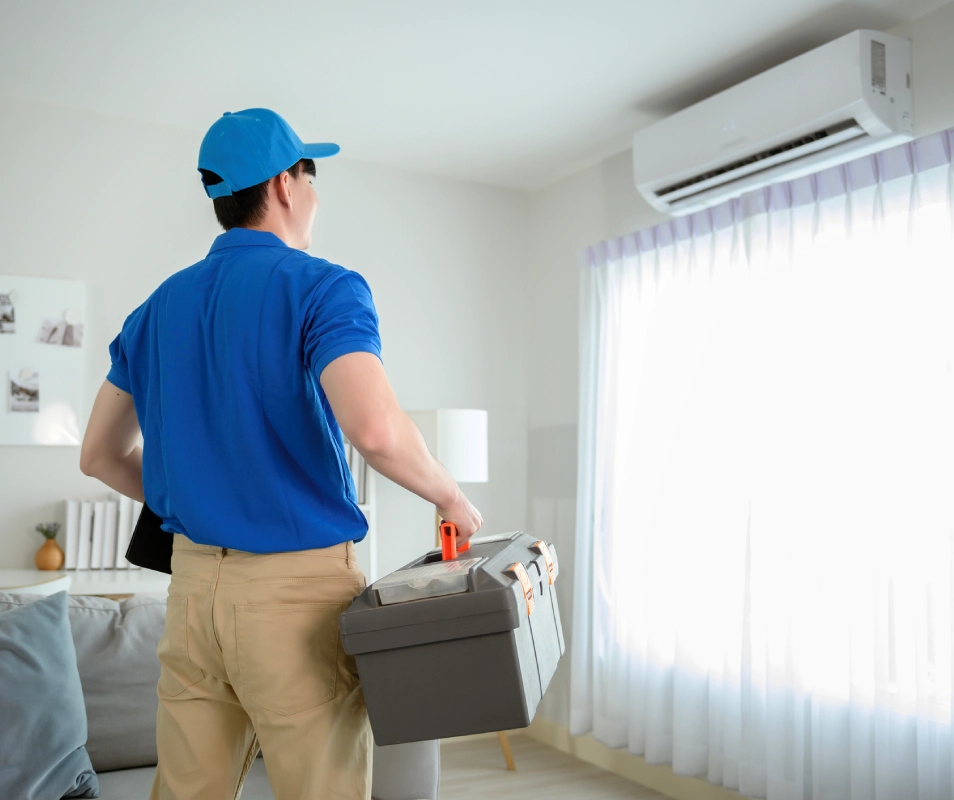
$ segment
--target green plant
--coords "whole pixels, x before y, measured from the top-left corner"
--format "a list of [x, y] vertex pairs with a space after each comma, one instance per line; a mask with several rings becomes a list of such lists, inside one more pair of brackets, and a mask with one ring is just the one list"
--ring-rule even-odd
[[48, 539], [55, 539], [56, 536], [60, 527], [59, 523], [53, 522], [48, 522], [46, 523], [39, 523], [35, 526], [35, 530], [44, 535]]

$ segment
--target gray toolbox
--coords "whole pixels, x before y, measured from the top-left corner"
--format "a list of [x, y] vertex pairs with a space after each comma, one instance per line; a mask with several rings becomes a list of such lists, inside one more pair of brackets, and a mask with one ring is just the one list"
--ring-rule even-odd
[[554, 582], [559, 572], [555, 548], [530, 535], [518, 532], [471, 539], [471, 547], [452, 560], [442, 561], [439, 548], [370, 585], [339, 618], [344, 651], [355, 656], [376, 744], [380, 746], [518, 728], [529, 725], [565, 648]]

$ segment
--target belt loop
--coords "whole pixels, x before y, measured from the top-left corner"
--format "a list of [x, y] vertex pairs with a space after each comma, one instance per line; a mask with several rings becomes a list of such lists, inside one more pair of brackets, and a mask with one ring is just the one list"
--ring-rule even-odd
[[346, 541], [346, 566], [351, 567], [354, 565], [354, 545], [353, 541]]

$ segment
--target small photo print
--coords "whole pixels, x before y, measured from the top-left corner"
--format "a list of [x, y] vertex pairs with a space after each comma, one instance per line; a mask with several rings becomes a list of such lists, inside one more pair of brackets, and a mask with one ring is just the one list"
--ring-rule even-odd
[[39, 374], [33, 369], [21, 369], [18, 374], [11, 372], [9, 377], [10, 393], [10, 412], [39, 412]]
[[38, 342], [56, 345], [75, 347], [81, 347], [83, 342], [84, 324], [80, 323], [71, 324], [64, 319], [47, 318], [43, 322], [37, 337]]
[[15, 308], [11, 296], [8, 292], [7, 294], [0, 294], [0, 335], [5, 334], [11, 334], [15, 333]]

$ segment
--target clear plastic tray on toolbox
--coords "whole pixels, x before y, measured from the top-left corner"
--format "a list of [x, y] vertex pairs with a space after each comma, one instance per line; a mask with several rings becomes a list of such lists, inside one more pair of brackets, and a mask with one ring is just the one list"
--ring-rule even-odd
[[506, 533], [479, 537], [475, 537], [470, 540], [471, 546], [480, 545], [504, 541], [512, 541], [515, 537], [519, 535], [519, 532], [510, 532]]
[[374, 583], [372, 587], [376, 592], [380, 605], [387, 605], [466, 592], [468, 588], [468, 577], [470, 570], [483, 560], [483, 558], [468, 559], [436, 562], [398, 571], [387, 576]]

